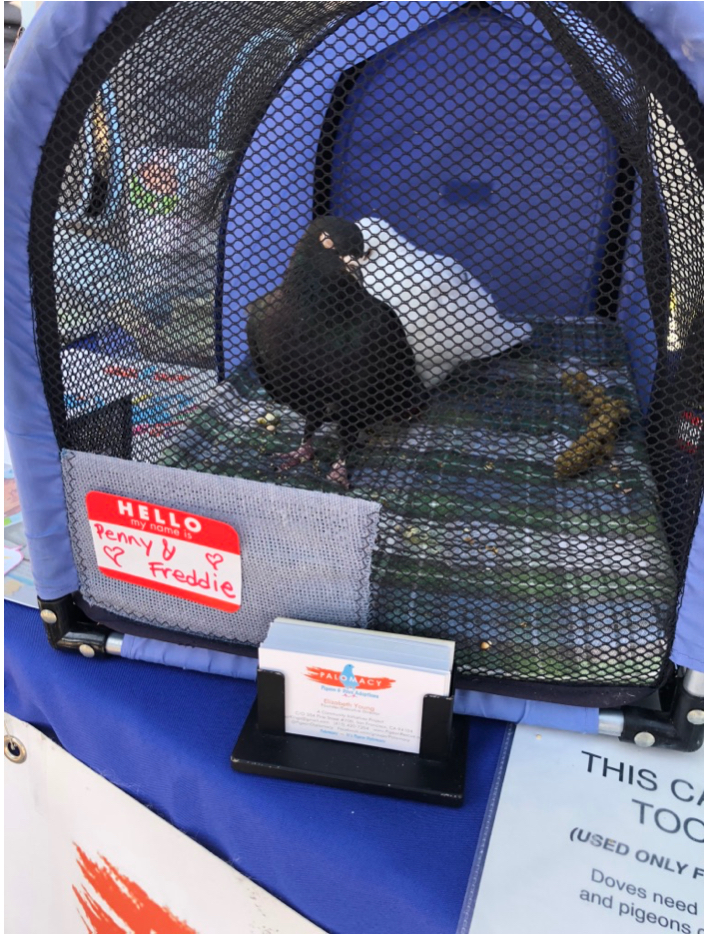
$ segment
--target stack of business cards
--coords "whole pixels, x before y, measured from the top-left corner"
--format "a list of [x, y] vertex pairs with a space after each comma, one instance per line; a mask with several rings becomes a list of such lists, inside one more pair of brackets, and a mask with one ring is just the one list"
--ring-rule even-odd
[[419, 749], [424, 695], [449, 695], [455, 644], [448, 641], [327, 625], [303, 621], [279, 618], [274, 621], [259, 651], [259, 667], [280, 672], [285, 676], [285, 722], [286, 732], [417, 753]]

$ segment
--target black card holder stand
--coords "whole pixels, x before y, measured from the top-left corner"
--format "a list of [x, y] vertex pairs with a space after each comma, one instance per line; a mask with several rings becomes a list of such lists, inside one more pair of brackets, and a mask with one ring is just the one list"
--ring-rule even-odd
[[420, 753], [415, 754], [375, 747], [285, 733], [285, 676], [280, 672], [257, 669], [257, 697], [241, 731], [231, 757], [231, 764], [236, 771], [417, 800], [449, 806], [459, 806], [463, 803], [467, 754], [469, 717], [453, 716], [453, 697], [425, 695], [423, 707]]

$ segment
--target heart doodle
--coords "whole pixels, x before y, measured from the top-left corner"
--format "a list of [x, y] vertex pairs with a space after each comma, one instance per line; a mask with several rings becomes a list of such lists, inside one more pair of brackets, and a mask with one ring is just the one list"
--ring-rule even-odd
[[121, 568], [118, 558], [125, 554], [125, 549], [115, 546], [114, 547], [104, 546], [103, 549], [104, 553], [113, 561], [118, 568]]
[[206, 559], [213, 569], [215, 570], [224, 559], [223, 555], [216, 553], [206, 553]]

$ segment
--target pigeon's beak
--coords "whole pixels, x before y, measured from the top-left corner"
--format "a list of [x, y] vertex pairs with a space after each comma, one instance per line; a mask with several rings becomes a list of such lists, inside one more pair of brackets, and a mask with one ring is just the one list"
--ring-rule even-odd
[[349, 269], [354, 270], [358, 269], [370, 259], [371, 255], [371, 250], [368, 250], [366, 253], [359, 257], [354, 257], [350, 255], [346, 256], [341, 256], [342, 261]]

